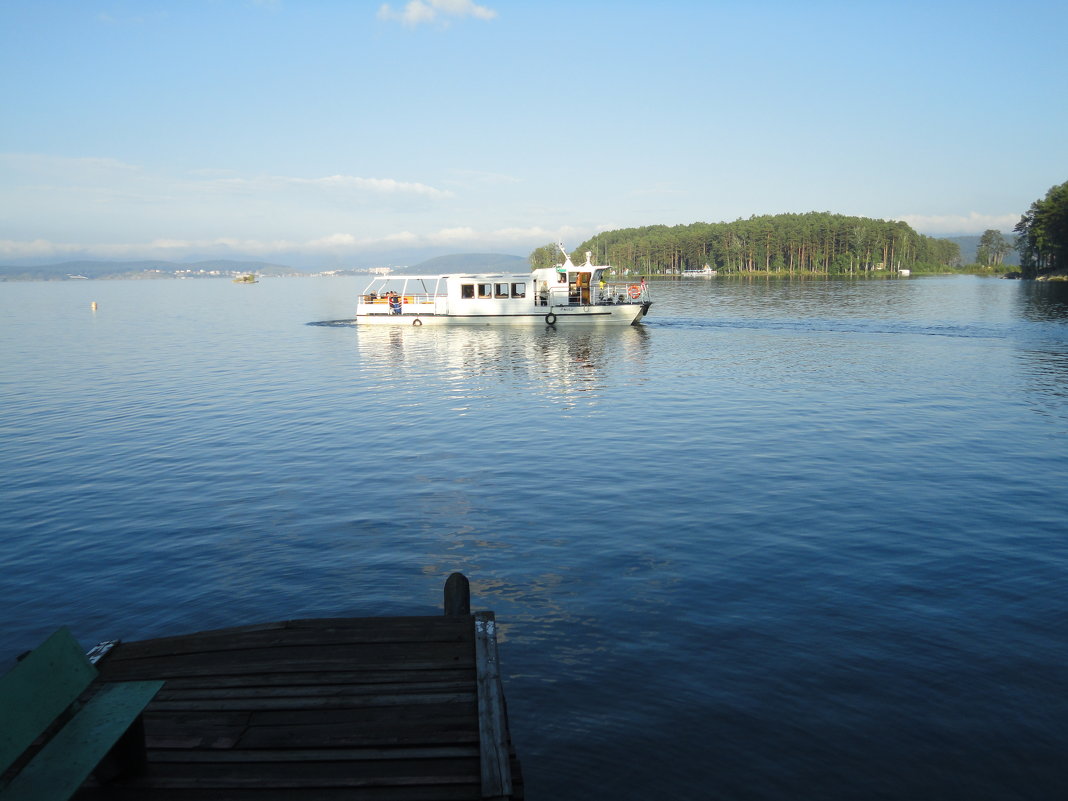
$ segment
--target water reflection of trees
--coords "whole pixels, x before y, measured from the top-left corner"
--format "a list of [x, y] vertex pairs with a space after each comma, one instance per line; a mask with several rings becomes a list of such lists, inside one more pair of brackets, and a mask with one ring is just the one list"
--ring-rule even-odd
[[1020, 287], [1021, 313], [1024, 318], [1035, 321], [1059, 321], [1068, 320], [1068, 282], [1058, 281], [1020, 281]]
[[1068, 344], [1063, 325], [1068, 319], [1068, 282], [1021, 281], [1019, 290], [1020, 316], [1028, 321], [1048, 325], [1033, 332], [1028, 339], [1028, 346], [1021, 348], [1020, 353], [1025, 373], [1038, 395], [1036, 408], [1044, 413], [1056, 406], [1062, 406], [1068, 396]]

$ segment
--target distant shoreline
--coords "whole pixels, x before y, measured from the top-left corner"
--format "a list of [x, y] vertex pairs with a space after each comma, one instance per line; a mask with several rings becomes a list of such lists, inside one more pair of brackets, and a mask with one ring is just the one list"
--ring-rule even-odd
[[82, 260], [33, 265], [0, 265], [0, 281], [38, 281], [59, 282], [77, 280], [137, 280], [234, 278], [251, 274], [259, 278], [294, 277], [369, 277], [376, 272], [387, 268], [396, 273], [421, 274], [438, 274], [456, 272], [518, 271], [521, 267], [529, 270], [529, 261], [524, 257], [508, 254], [486, 253], [467, 253], [436, 257], [411, 265], [392, 263], [370, 267], [326, 268], [304, 269], [277, 263], [228, 259], [208, 260], [184, 263], [157, 260], [105, 261]]

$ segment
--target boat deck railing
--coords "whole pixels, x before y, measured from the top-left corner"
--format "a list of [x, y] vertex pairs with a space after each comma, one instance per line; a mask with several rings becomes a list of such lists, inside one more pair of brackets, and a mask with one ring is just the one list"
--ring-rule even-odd
[[[424, 304], [428, 303], [433, 304], [438, 297], [443, 299], [447, 297], [446, 293], [414, 293], [401, 296], [402, 305], [413, 304]], [[388, 298], [368, 295], [360, 295], [360, 304], [375, 304], [388, 305], [389, 301]]]
[[613, 283], [597, 289], [600, 305], [640, 304], [650, 300], [648, 285], [640, 283]]
[[565, 286], [549, 288], [548, 294], [539, 298], [539, 306], [638, 305], [650, 300], [648, 286], [636, 283], [615, 283], [573, 290]]
[[[546, 293], [539, 293], [534, 299], [534, 304], [541, 307], [580, 306], [640, 305], [651, 300], [648, 286], [640, 283], [613, 283], [602, 286], [582, 287], [575, 290], [567, 286], [551, 286]], [[359, 295], [359, 306], [369, 314], [428, 314], [435, 313], [439, 304], [448, 300], [447, 292], [424, 292], [399, 295], [401, 311], [391, 311], [390, 298], [369, 294]]]

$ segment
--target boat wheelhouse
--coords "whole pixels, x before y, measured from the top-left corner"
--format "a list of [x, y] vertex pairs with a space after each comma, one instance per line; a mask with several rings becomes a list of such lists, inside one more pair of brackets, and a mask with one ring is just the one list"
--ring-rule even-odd
[[593, 265], [587, 251], [585, 264], [575, 266], [565, 252], [565, 263], [549, 268], [540, 268], [524, 274], [461, 274], [430, 276], [385, 275], [374, 278], [358, 300], [355, 321], [359, 324], [406, 325], [505, 325], [637, 324], [648, 312], [652, 302], [645, 282], [609, 283], [604, 276], [609, 267]]

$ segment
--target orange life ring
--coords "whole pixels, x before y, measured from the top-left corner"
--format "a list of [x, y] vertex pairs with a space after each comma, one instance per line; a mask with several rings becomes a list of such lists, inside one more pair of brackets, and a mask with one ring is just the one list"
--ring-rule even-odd
[[638, 285], [629, 285], [628, 290], [628, 294], [630, 298], [635, 299], [639, 298], [642, 293], [642, 288]]

